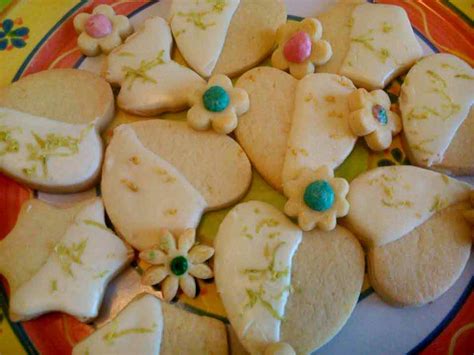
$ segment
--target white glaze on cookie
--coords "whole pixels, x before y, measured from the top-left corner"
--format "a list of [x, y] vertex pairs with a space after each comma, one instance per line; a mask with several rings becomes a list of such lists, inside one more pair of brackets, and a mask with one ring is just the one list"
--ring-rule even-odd
[[363, 4], [356, 7], [352, 13], [352, 19], [349, 24], [351, 28], [349, 49], [341, 66], [339, 73], [348, 77], [357, 85], [371, 90], [384, 87], [393, 78], [414, 63], [422, 54], [422, 50], [416, 39], [406, 12], [401, 8], [397, 6], [377, 4]]
[[178, 111], [188, 106], [188, 96], [198, 88], [205, 85], [204, 80], [192, 70], [171, 60], [170, 55], [172, 40], [170, 28], [164, 19], [156, 17], [147, 20], [142, 29], [128, 39], [125, 44], [119, 47], [110, 54], [107, 60], [107, 67], [105, 75], [109, 82], [122, 85], [117, 100], [119, 107], [131, 113], [142, 115], [150, 115], [157, 114], [167, 111]]
[[349, 113], [348, 96], [355, 88], [349, 79], [333, 74], [313, 74], [307, 76], [298, 83], [295, 96], [295, 105], [282, 175], [284, 183], [294, 178], [302, 168], [315, 169], [325, 164], [333, 169], [340, 165], [351, 152], [357, 138], [350, 129], [347, 118]]
[[73, 349], [72, 354], [77, 355], [87, 354], [91, 355], [114, 354], [159, 354], [162, 340], [164, 322], [161, 303], [157, 298], [151, 295], [144, 295], [134, 300], [121, 311], [116, 318], [95, 332], [90, 336], [76, 345]]
[[223, 47], [229, 26], [235, 11], [239, 5], [240, 0], [195, 0], [191, 1], [187, 0], [173, 0], [171, 12], [172, 16], [171, 22], [171, 26], [176, 43], [180, 51], [187, 63], [203, 77], [209, 77], [217, 63]]
[[241, 342], [250, 353], [261, 353], [267, 344], [280, 341], [280, 327], [291, 286], [290, 280], [292, 259], [302, 238], [302, 231], [294, 225], [279, 211], [274, 207], [263, 202], [251, 201], [237, 206], [230, 211], [220, 226], [215, 242], [216, 251], [214, 268], [217, 288], [223, 302], [230, 321]]
[[175, 167], [143, 146], [131, 127], [124, 125], [114, 129], [114, 136], [107, 150], [103, 169], [102, 192], [106, 201], [111, 196], [119, 194], [124, 197], [120, 203], [106, 205], [107, 211], [112, 221], [131, 245], [140, 250], [153, 247], [160, 240], [157, 231], [161, 228], [167, 228], [175, 232], [179, 232], [186, 228], [196, 228], [207, 204], [204, 198]]
[[347, 220], [353, 232], [370, 246], [379, 246], [399, 239], [427, 220], [435, 213], [451, 205], [468, 199], [471, 187], [467, 184], [438, 173], [411, 166], [393, 166], [374, 169], [362, 174], [351, 182], [347, 198], [351, 206]]
[[69, 186], [79, 184], [94, 175], [99, 168], [102, 160], [102, 142], [93, 124], [71, 124], [10, 109], [0, 107], [0, 171], [4, 171], [8, 174], [33, 184], [57, 186]]
[[[401, 90], [400, 103], [404, 128], [404, 134], [415, 163], [419, 165], [429, 167], [442, 161], [445, 153], [457, 131], [469, 114], [471, 107], [474, 103], [474, 70], [466, 63], [460, 59], [450, 54], [436, 54], [423, 59], [414, 66], [407, 75]], [[468, 149], [473, 147], [465, 147], [469, 155]]]
[[108, 283], [125, 265], [128, 259], [128, 251], [124, 243], [105, 226], [103, 205], [101, 199], [95, 199], [80, 210], [60, 241], [54, 246], [46, 262], [31, 279], [23, 283], [12, 295], [10, 302], [10, 312], [18, 319], [29, 319], [51, 311], [61, 311], [72, 315], [80, 319], [89, 319], [97, 316], [104, 292]]

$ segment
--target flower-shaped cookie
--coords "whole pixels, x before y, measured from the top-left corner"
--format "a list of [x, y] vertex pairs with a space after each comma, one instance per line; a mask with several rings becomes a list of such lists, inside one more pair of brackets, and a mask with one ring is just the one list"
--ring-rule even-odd
[[238, 117], [248, 111], [249, 107], [249, 97], [245, 90], [238, 88], [233, 88], [232, 82], [227, 76], [219, 74], [211, 77], [206, 87], [196, 90], [190, 100], [191, 109], [187, 112], [187, 120], [189, 125], [196, 130], [207, 130], [211, 126], [217, 132], [223, 134], [231, 133], [238, 126]]
[[315, 171], [308, 169], [303, 169], [296, 178], [285, 183], [284, 190], [288, 200], [284, 207], [284, 212], [291, 217], [298, 217], [298, 225], [305, 231], [309, 231], [317, 227], [322, 230], [327, 231], [334, 229], [336, 225], [336, 218], [346, 216], [349, 211], [349, 204], [346, 198], [349, 188], [348, 182], [342, 178], [334, 178], [334, 172], [327, 166], [322, 166]]
[[92, 14], [82, 13], [78, 14], [74, 19], [74, 27], [76, 32], [80, 34], [78, 38], [78, 46], [82, 53], [87, 56], [95, 56], [103, 52], [107, 54], [122, 43], [122, 41], [132, 33], [133, 29], [128, 18], [122, 15], [116, 15], [111, 6], [105, 5], [100, 5], [93, 9]]
[[364, 136], [368, 146], [375, 151], [380, 151], [388, 148], [392, 141], [392, 137], [398, 134], [402, 128], [402, 124], [401, 119], [398, 114], [390, 111], [390, 100], [388, 94], [381, 90], [376, 90], [369, 93], [366, 89], [360, 88], [349, 95], [349, 107], [350, 109], [349, 124], [354, 134], [358, 136]]
[[471, 223], [474, 227], [474, 190], [470, 192], [470, 195], [471, 209], [464, 211], [464, 216], [469, 223]]
[[322, 25], [319, 20], [312, 18], [307, 18], [300, 22], [289, 22], [283, 25], [278, 29], [276, 40], [278, 46], [271, 57], [272, 66], [279, 69], [284, 70], [289, 69], [290, 74], [299, 79], [315, 71], [315, 65], [322, 65], [329, 61], [332, 55], [332, 49], [330, 43], [321, 39], [323, 30]]
[[153, 265], [145, 271], [142, 277], [142, 283], [146, 285], [154, 285], [163, 282], [162, 287], [163, 296], [166, 301], [171, 301], [175, 296], [179, 286], [187, 296], [193, 298], [196, 293], [196, 286], [194, 278], [205, 279], [213, 278], [213, 272], [209, 266], [204, 263], [214, 255], [214, 248], [203, 245], [195, 245], [195, 229], [187, 229], [178, 237], [178, 246], [172, 233], [166, 229], [161, 231], [160, 241], [158, 245], [139, 254], [139, 258], [148, 263]]

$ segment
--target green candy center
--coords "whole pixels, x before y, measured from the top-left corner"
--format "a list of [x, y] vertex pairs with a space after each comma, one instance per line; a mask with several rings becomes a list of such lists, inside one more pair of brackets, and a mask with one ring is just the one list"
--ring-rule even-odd
[[170, 264], [170, 268], [173, 274], [177, 276], [180, 276], [184, 274], [188, 269], [188, 261], [186, 257], [182, 256], [178, 256], [174, 258], [173, 258]]
[[320, 212], [323, 212], [331, 208], [334, 204], [335, 196], [333, 189], [329, 183], [325, 180], [316, 180], [308, 185], [305, 190], [304, 195], [304, 201], [307, 206], [313, 210]]
[[225, 110], [228, 106], [230, 102], [230, 98], [226, 90], [220, 86], [213, 86], [206, 90], [203, 96], [203, 103], [205, 107], [208, 111], [215, 112], [220, 112]]

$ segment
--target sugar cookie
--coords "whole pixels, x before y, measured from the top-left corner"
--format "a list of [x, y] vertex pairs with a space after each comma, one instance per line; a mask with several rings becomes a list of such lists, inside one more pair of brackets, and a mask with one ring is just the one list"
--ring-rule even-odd
[[418, 62], [409, 72], [401, 88], [400, 105], [403, 121], [406, 146], [412, 162], [417, 165], [459, 175], [474, 173], [474, 158], [472, 154], [465, 154], [474, 144], [474, 110], [472, 106], [474, 102], [474, 70], [466, 63], [460, 59], [450, 54], [437, 54], [425, 58]]

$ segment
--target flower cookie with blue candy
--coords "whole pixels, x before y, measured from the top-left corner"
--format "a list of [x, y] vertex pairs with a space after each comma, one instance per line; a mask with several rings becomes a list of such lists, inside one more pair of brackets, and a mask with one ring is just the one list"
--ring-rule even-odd
[[206, 87], [201, 89], [196, 90], [191, 99], [192, 106], [187, 115], [188, 124], [193, 128], [197, 130], [207, 130], [211, 128], [218, 133], [225, 134], [231, 133], [238, 126], [238, 117], [248, 111], [249, 107], [249, 97], [246, 91], [240, 88], [234, 88], [230, 79], [224, 75], [215, 75], [209, 81]]

